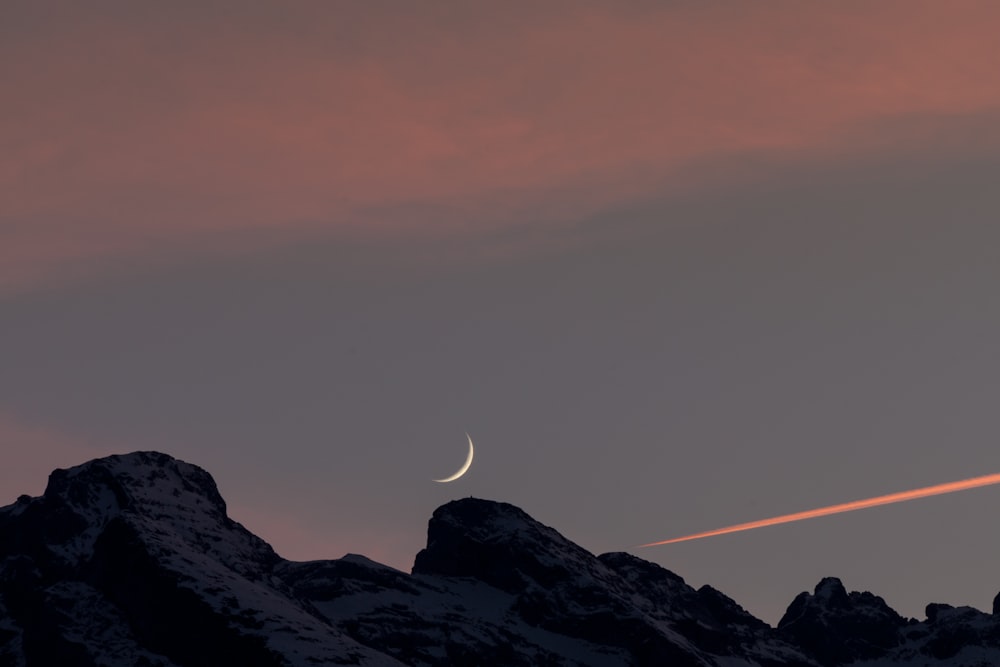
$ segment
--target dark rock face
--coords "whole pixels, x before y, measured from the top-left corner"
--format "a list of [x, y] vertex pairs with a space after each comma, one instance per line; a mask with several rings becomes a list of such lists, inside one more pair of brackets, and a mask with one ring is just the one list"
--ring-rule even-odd
[[839, 579], [825, 578], [817, 585], [813, 595], [804, 592], [795, 598], [778, 625], [778, 629], [811, 654], [817, 656], [822, 664], [829, 665], [843, 664], [858, 659], [873, 659], [902, 644], [900, 630], [908, 623], [880, 598], [869, 593], [847, 592]]
[[[449, 503], [435, 511], [429, 523], [427, 547], [417, 554], [412, 573], [456, 577], [473, 577], [506, 592], [516, 593], [532, 582], [548, 585], [566, 579], [573, 561], [582, 561], [591, 554], [565, 540], [553, 530], [534, 521], [521, 510], [511, 505], [470, 498]], [[553, 556], [545, 551], [545, 546], [554, 543], [564, 549], [568, 561]]]
[[[446, 504], [433, 513], [428, 530], [428, 546], [416, 556], [414, 575], [474, 578], [515, 596], [511, 611], [526, 623], [562, 635], [624, 650], [629, 665], [712, 665], [717, 657], [745, 656], [766, 664], [776, 655], [783, 661], [772, 664], [809, 663], [793, 646], [771, 636], [768, 626], [752, 616], [727, 597], [708, 587], [696, 592], [674, 573], [623, 552], [596, 557], [511, 505], [467, 498]], [[749, 651], [743, 644], [755, 646]]]
[[[995, 653], [1000, 645], [1000, 626], [993, 617], [970, 607], [954, 607], [948, 604], [932, 604], [927, 606], [927, 617], [925, 635], [921, 633], [921, 653], [943, 662], [960, 662], [963, 652], [987, 651], [991, 650]], [[993, 664], [997, 661], [993, 659], [989, 664]]]
[[211, 476], [202, 469], [153, 451], [99, 459], [72, 469], [53, 471], [44, 495], [0, 509], [0, 610], [0, 665], [205, 665], [236, 664], [266, 667], [290, 664], [286, 648], [274, 639], [282, 632], [301, 639], [302, 656], [335, 664], [395, 664], [390, 659], [351, 640], [319, 616], [311, 615], [271, 573], [281, 560], [267, 544], [226, 516], [226, 506]]
[[696, 590], [675, 573], [626, 553], [591, 554], [512, 505], [476, 499], [456, 500], [437, 509], [429, 522], [427, 547], [418, 554], [411, 575], [352, 554], [338, 560], [298, 563], [282, 560], [267, 544], [230, 519], [213, 480], [205, 470], [152, 451], [98, 459], [71, 469], [54, 471], [43, 497], [23, 497], [0, 511], [0, 666], [99, 665], [192, 666], [234, 664], [263, 667], [324, 664], [529, 666], [538, 665], [669, 665], [677, 667], [904, 666], [978, 667], [1000, 663], [1000, 616], [941, 604], [928, 604], [925, 622], [903, 619], [874, 594], [847, 591], [838, 579], [828, 578], [794, 600], [777, 628], [772, 628], [708, 585]]

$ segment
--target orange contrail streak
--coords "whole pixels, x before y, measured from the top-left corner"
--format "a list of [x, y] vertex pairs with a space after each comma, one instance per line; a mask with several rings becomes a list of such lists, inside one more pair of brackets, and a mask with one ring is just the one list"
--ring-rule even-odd
[[860, 500], [735, 525], [672, 539], [640, 545], [646, 547], [663, 545], [693, 540], [748, 530], [846, 512], [944, 494], [990, 485], [1000, 484], [1000, 473], [952, 482]]

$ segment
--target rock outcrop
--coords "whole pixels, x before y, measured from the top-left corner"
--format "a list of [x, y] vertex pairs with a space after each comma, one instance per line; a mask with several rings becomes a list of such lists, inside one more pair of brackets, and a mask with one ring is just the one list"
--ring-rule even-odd
[[52, 474], [45, 494], [0, 508], [0, 667], [135, 665], [174, 667], [231, 664], [263, 667], [321, 665], [554, 665], [715, 667], [962, 666], [1000, 665], [1000, 615], [940, 604], [927, 605], [926, 620], [904, 619], [873, 593], [848, 592], [840, 581], [829, 577], [793, 601], [776, 629], [755, 618], [726, 595], [706, 585], [695, 590], [676, 574], [627, 553], [592, 554], [510, 504], [469, 498], [445, 504], [430, 517], [427, 546], [417, 554], [412, 573], [405, 573], [354, 554], [335, 560], [299, 563], [281, 559], [270, 546], [230, 518], [212, 477], [200, 468], [152, 451], [104, 458]]

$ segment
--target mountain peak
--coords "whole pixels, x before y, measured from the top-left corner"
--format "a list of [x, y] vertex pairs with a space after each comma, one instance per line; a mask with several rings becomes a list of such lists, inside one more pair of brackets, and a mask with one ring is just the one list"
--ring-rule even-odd
[[818, 603], [822, 603], [825, 607], [830, 607], [843, 608], [849, 604], [849, 596], [841, 580], [835, 577], [825, 577], [816, 586], [814, 590], [814, 597]]
[[397, 665], [395, 660], [358, 644], [289, 594], [289, 587], [273, 574], [280, 559], [268, 544], [226, 516], [226, 506], [211, 475], [201, 468], [155, 451], [109, 456], [52, 473], [42, 497], [22, 499], [0, 511], [0, 664], [46, 665], [51, 664], [146, 664], [163, 666], [230, 664], [273, 666], [296, 664], [340, 664]]
[[1000, 664], [1000, 617], [970, 608], [929, 604], [926, 621], [904, 620], [879, 597], [867, 592], [848, 592], [840, 580], [829, 576], [793, 601], [777, 628], [771, 628], [710, 585], [695, 589], [675, 573], [631, 554], [616, 552], [595, 556], [511, 504], [467, 497], [441, 506], [430, 517], [426, 543], [409, 575], [359, 555], [300, 563], [283, 560], [265, 542], [228, 517], [225, 504], [212, 477], [203, 469], [157, 452], [138, 452], [99, 459], [51, 474], [45, 494], [0, 508], [0, 665], [99, 664], [146, 664], [161, 667], [213, 664], [296, 667], [313, 664], [526, 666], [540, 664], [575, 666], [672, 665], [679, 667], [838, 667], [859, 661], [893, 667]]
[[[211, 475], [201, 468], [156, 451], [138, 451], [131, 453], [104, 457], [67, 469], [56, 469], [51, 474], [43, 497], [63, 499], [76, 508], [83, 510], [103, 509], [107, 511], [129, 510], [146, 513], [159, 513], [165, 508], [197, 507], [198, 511], [207, 513], [220, 520], [226, 516], [226, 505]], [[101, 495], [105, 491], [111, 495]]]
[[533, 531], [539, 529], [555, 532], [541, 525], [521, 509], [508, 503], [470, 497], [447, 502], [432, 513], [431, 524], [442, 527], [449, 526], [463, 528], [471, 536], [484, 541], [505, 539], [520, 531]]
[[208, 552], [234, 565], [236, 560], [273, 561], [276, 557], [270, 547], [227, 517], [225, 503], [212, 476], [201, 468], [159, 452], [141, 451], [127, 454], [106, 456], [68, 469], [57, 469], [51, 473], [45, 492], [40, 498], [18, 502], [18, 511], [45, 514], [45, 535], [40, 536], [51, 551], [68, 561], [85, 560], [93, 553], [97, 539], [113, 521], [122, 520], [139, 532], [147, 532], [159, 542], [170, 539], [194, 546], [197, 551]]
[[520, 591], [529, 583], [549, 585], [556, 579], [565, 578], [572, 571], [584, 571], [600, 565], [592, 554], [565, 538], [555, 530], [538, 522], [514, 505], [470, 497], [450, 502], [436, 509], [428, 524], [427, 546], [417, 554], [413, 569], [414, 574], [476, 577], [508, 592]]
[[847, 592], [840, 579], [826, 577], [817, 584], [812, 595], [805, 592], [796, 597], [778, 624], [778, 630], [812, 653], [824, 656], [824, 661], [833, 664], [877, 657], [898, 646], [902, 640], [901, 631], [908, 622], [887, 605], [883, 599], [868, 592]]

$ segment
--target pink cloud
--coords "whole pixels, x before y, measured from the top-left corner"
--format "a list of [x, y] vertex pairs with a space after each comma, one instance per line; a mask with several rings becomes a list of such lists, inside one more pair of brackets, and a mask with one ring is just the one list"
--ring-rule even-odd
[[[624, 8], [573, 3], [541, 10], [515, 4], [495, 16], [477, 17], [467, 9], [393, 15], [323, 3], [276, 16], [247, 13], [183, 16], [164, 8], [153, 14], [81, 15], [61, 26], [42, 21], [24, 38], [0, 40], [0, 75], [20, 92], [0, 116], [0, 289], [24, 289], [136, 256], [154, 256], [164, 248], [197, 247], [202, 251], [224, 251], [248, 232], [270, 230], [272, 240], [375, 229], [443, 233], [532, 219], [570, 217], [675, 187], [711, 187], [723, 171], [692, 168], [735, 155], [782, 155], [786, 159], [841, 161], [902, 150], [935, 139], [935, 128], [961, 124], [963, 116], [1000, 111], [999, 56], [994, 44], [1000, 9], [994, 2], [899, 2], [823, 5], [782, 2], [725, 7], [694, 4]], [[941, 120], [901, 136], [883, 132], [892, 119], [922, 116]], [[409, 204], [437, 204], [455, 212], [426, 220], [407, 213]], [[1000, 136], [980, 140], [995, 149]]]
[[[322, 527], [304, 520], [296, 512], [236, 503], [228, 507], [229, 515], [244, 524], [251, 531], [265, 539], [284, 557], [294, 560], [329, 559], [360, 551], [372, 559], [408, 571], [413, 558], [410, 536], [392, 536], [350, 527], [340, 531], [324, 531]], [[100, 445], [90, 440], [54, 429], [28, 423], [0, 410], [0, 448], [5, 453], [4, 463], [0, 468], [0, 506], [12, 503], [21, 495], [40, 496], [45, 489], [49, 475], [54, 469], [72, 467], [93, 459], [119, 452], [110, 447]]]
[[373, 560], [409, 572], [416, 554], [412, 549], [412, 536], [393, 536], [384, 532], [360, 530], [355, 527], [341, 528], [330, 528], [314, 520], [308, 521], [292, 510], [285, 511], [230, 503], [228, 514], [273, 546], [280, 556], [290, 560], [302, 561], [336, 559], [350, 553], [359, 553]]

